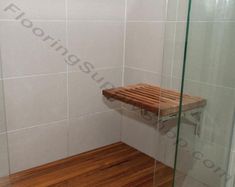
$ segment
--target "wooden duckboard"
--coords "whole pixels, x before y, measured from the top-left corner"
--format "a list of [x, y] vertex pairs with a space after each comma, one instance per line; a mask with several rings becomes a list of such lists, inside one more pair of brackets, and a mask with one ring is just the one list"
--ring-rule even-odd
[[[154, 113], [161, 116], [166, 116], [173, 115], [179, 112], [180, 96], [179, 92], [167, 89], [163, 89], [157, 86], [146, 84], [135, 84], [137, 85], [132, 85], [124, 87], [115, 88], [113, 89], [103, 90], [103, 94], [106, 98], [111, 99], [111, 98], [117, 100], [121, 101], [125, 103], [133, 105]], [[188, 95], [184, 93], [183, 100], [182, 111], [187, 111], [206, 106], [206, 100], [202, 98]]]
[[173, 169], [161, 163], [131, 147], [123, 143], [120, 142], [94, 150], [61, 160], [57, 161], [41, 166], [13, 174], [7, 177], [0, 178], [0, 186], [3, 187], [125, 187], [132, 187], [136, 186], [143, 187], [152, 187], [153, 185], [154, 177], [158, 179], [156, 183], [158, 187], [172, 187], [173, 181]]

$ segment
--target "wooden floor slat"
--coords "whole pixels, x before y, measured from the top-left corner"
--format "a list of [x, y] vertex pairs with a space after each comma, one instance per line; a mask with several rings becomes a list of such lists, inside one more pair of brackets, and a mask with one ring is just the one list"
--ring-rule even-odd
[[[137, 186], [144, 187], [153, 187], [154, 171], [154, 159], [121, 142], [92, 151], [58, 161], [14, 174], [4, 178], [0, 178], [0, 186], [3, 187], [78, 187], [133, 187]], [[157, 177], [157, 183], [159, 187], [171, 187], [173, 179], [173, 170], [157, 161], [156, 168], [156, 172], [155, 177]]]
[[[163, 89], [157, 86], [150, 85], [146, 84], [135, 84], [137, 85], [132, 85], [124, 87], [115, 88], [106, 90], [103, 90], [103, 95], [109, 99], [110, 98], [118, 100], [141, 108], [154, 113], [161, 116], [164, 116], [176, 114], [179, 110], [180, 98], [180, 93], [172, 90], [167, 89]], [[184, 111], [191, 110], [197, 108], [206, 106], [206, 100], [199, 97], [191, 96], [184, 93], [183, 98], [182, 110]]]

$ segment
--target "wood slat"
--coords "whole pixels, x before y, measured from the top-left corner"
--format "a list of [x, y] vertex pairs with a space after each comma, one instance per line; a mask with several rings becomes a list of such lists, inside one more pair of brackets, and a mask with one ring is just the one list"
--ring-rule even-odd
[[[154, 159], [123, 143], [119, 142], [119, 143], [114, 144], [85, 153], [48, 164], [14, 174], [4, 178], [0, 178], [0, 186], [3, 187], [73, 187], [130, 187], [135, 186], [148, 187], [152, 187], [154, 178], [155, 178], [159, 187], [172, 187], [173, 177], [173, 169], [170, 168], [159, 162], [155, 162]], [[154, 174], [154, 169], [156, 165], [156, 173]]]
[[[103, 95], [109, 99], [110, 98], [121, 101], [125, 103], [133, 105], [154, 113], [157, 115], [164, 116], [176, 114], [179, 110], [180, 97], [180, 93], [173, 90], [165, 89], [160, 88], [160, 87], [147, 84], [139, 83], [141, 84], [132, 85], [124, 87], [115, 88], [113, 89], [103, 90]], [[206, 106], [206, 100], [200, 97], [191, 96], [184, 93], [183, 98], [182, 110], [185, 111], [191, 110], [197, 108]]]

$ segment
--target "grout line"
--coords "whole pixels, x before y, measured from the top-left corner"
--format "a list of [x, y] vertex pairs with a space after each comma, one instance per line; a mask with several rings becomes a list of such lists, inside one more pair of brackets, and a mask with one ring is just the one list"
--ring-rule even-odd
[[157, 74], [161, 76], [161, 72], [155, 72], [153, 71], [140, 68], [129, 66], [126, 65], [125, 68], [131, 69], [139, 71], [141, 71], [149, 73]]
[[171, 76], [170, 84], [171, 89], [173, 86], [173, 82], [174, 68], [175, 61], [176, 55], [175, 51], [176, 49], [176, 36], [177, 28], [177, 24], [174, 24], [174, 34], [173, 38], [174, 36], [173, 41], [173, 52], [171, 62], [171, 71], [170, 78]]
[[[120, 23], [124, 21], [120, 19], [121, 20], [111, 20], [113, 19], [108, 20], [102, 19], [104, 20], [100, 19], [101, 20], [97, 19], [98, 20], [92, 19], [68, 19], [70, 18], [62, 19], [30, 19], [29, 17], [30, 21], [35, 22], [67, 22], [65, 21], [72, 22], [115, 22]], [[18, 20], [11, 18], [13, 19], [0, 19], [0, 22], [19, 22]]]
[[[172, 61], [171, 64], [171, 76], [170, 85], [171, 89], [173, 87], [173, 83], [174, 69], [174, 65], [176, 61], [175, 62], [176, 56], [176, 50], [175, 52], [176, 48], [176, 35], [177, 29], [177, 25], [175, 22], [174, 27], [174, 32], [173, 47]], [[178, 20], [178, 19], [179, 14], [178, 16], [179, 11], [178, 13], [180, 3], [179, 2], [181, 1], [177, 0], [176, 13], [176, 20]]]
[[117, 107], [110, 109], [104, 111], [98, 112], [87, 113], [80, 116], [72, 117], [70, 118], [73, 119], [78, 119], [87, 118], [91, 116], [94, 116], [100, 114], [112, 112], [117, 111], [115, 110], [120, 110], [121, 109], [120, 105], [119, 107]]
[[145, 22], [150, 23], [148, 22], [155, 23], [163, 23], [166, 21], [162, 20], [128, 20], [125, 22], [130, 23], [137, 23], [141, 22], [139, 23]]
[[[125, 0], [125, 8], [124, 23], [124, 34], [123, 49], [123, 57], [122, 72], [122, 86], [124, 86], [125, 82], [125, 74], [126, 58], [126, 47], [127, 31], [127, 0]], [[121, 106], [121, 117], [120, 132], [120, 141], [122, 141], [123, 134], [122, 130], [123, 124], [124, 119], [122, 118], [124, 117], [122, 111], [123, 111], [122, 107], [122, 103]]]
[[[62, 74], [72, 73], [79, 72], [84, 73], [82, 72], [78, 69], [79, 70], [67, 70], [67, 69], [66, 67], [66, 71], [62, 72], [52, 73], [40, 74], [36, 74], [26, 75], [18, 76], [6, 77], [2, 79], [0, 77], [0, 81], [7, 80], [15, 79], [30, 78], [36, 77], [49, 76], [57, 75]], [[113, 66], [115, 67], [104, 67], [96, 68], [93, 70], [97, 71], [104, 70], [121, 69], [123, 67], [117, 67]], [[67, 66], [69, 66], [68, 64]]]
[[[189, 81], [203, 85], [211, 86], [214, 87], [219, 88], [228, 89], [232, 91], [235, 91], [235, 88], [223, 86], [224, 85], [218, 85], [205, 82], [201, 82], [196, 80], [186, 79], [184, 80]], [[173, 78], [179, 79], [181, 78], [175, 77]]]
[[111, 69], [109, 70], [114, 69], [122, 69], [122, 66], [118, 67], [120, 66], [115, 66], [117, 67], [113, 66], [114, 67], [111, 66], [109, 67], [105, 67], [95, 68], [94, 70], [98, 71], [103, 70], [107, 70]]
[[[70, 120], [69, 118], [70, 110], [69, 106], [70, 107], [69, 89], [69, 88], [69, 67], [68, 63], [66, 67], [67, 69], [67, 98], [67, 122], [66, 120], [67, 126], [67, 147], [66, 147], [67, 153], [67, 157], [69, 156], [70, 148], [69, 144], [70, 145], [69, 141], [70, 133], [69, 128], [70, 130]], [[69, 36], [69, 24], [68, 19], [69, 21], [68, 8], [68, 0], [65, 0], [65, 15], [66, 19], [65, 26], [66, 27], [65, 30], [66, 37], [65, 35], [66, 45], [67, 50], [69, 46], [69, 40], [68, 42]]]
[[[8, 131], [8, 127], [9, 121], [7, 117], [6, 108], [6, 100], [5, 93], [6, 95], [5, 90], [5, 80], [4, 82], [2, 78], [1, 80], [0, 81], [2, 81], [1, 88], [3, 89], [1, 90], [2, 94], [3, 112], [4, 116], [3, 116], [5, 120], [4, 119], [5, 125], [6, 136], [7, 150], [6, 148], [7, 152], [7, 156], [8, 170], [7, 168], [8, 174], [11, 174], [12, 170], [11, 172], [11, 167], [12, 165], [10, 159], [10, 153], [11, 155], [9, 148], [9, 137], [7, 131]], [[2, 58], [1, 45], [0, 48], [0, 69], [1, 77], [0, 77], [1, 79], [3, 75], [3, 69], [2, 65], [3, 61]]]
[[88, 19], [83, 19], [85, 20], [81, 19], [68, 19], [68, 22], [96, 22], [94, 23], [105, 22], [117, 23], [121, 23], [124, 21], [122, 19], [118, 20], [107, 20], [103, 19], [105, 20], [100, 19], [102, 20]]
[[42, 74], [38, 74], [26, 75], [20, 76], [6, 77], [2, 79], [0, 79], [1, 80], [8, 80], [15, 79], [30, 78], [36, 77], [49, 76], [53, 76], [61, 74], [66, 74], [67, 72], [68, 71], [64, 72], [52, 73]]
[[194, 23], [235, 23], [235, 20], [193, 20], [193, 19], [189, 22]]
[[226, 5], [227, 1], [226, 1], [222, 3], [224, 4], [223, 5], [222, 9], [223, 11], [222, 10], [223, 14], [223, 19], [226, 20]]
[[[35, 22], [64, 22], [67, 20], [63, 19], [30, 19], [30, 21]], [[0, 22], [19, 22], [19, 20], [13, 19], [0, 19]]]
[[[172, 23], [176, 22], [179, 23], [186, 23], [186, 21], [184, 20], [164, 20], [166, 21], [162, 20], [128, 20], [127, 23], [164, 23], [164, 22], [168, 23]], [[235, 23], [235, 20], [191, 20], [191, 23]]]
[[[49, 122], [31, 126], [30, 127], [26, 127], [14, 130], [10, 130], [6, 132], [5, 133], [8, 134], [14, 133], [25, 130], [35, 128], [49, 126], [56, 125], [56, 123], [65, 122], [63, 121], [68, 121], [68, 118], [66, 118], [61, 120]], [[94, 116], [100, 114], [106, 113], [113, 112], [117, 110], [119, 110], [122, 108], [120, 107], [115, 107], [117, 108], [110, 109], [105, 111], [99, 112], [88, 113], [80, 116], [75, 117], [71, 117], [71, 119], [79, 119], [86, 118], [92, 116]], [[3, 133], [1, 133], [0, 134], [5, 134]]]
[[[105, 67], [95, 68], [92, 70], [96, 71], [107, 70], [119, 69], [122, 69], [122, 66], [118, 67], [113, 66], [115, 67]], [[78, 72], [84, 73], [79, 69], [75, 70], [71, 69], [70, 71], [69, 69], [69, 73], [80, 73]]]
[[[184, 80], [189, 81], [203, 85], [206, 85], [215, 87], [219, 88], [228, 89], [234, 91], [235, 91], [235, 88], [231, 87], [224, 86], [222, 85], [218, 85], [210, 83], [202, 82], [195, 80], [190, 79], [186, 79]], [[169, 75], [162, 75], [157, 72], [155, 72], [151, 71], [138, 68], [127, 66], [126, 67], [126, 68], [138, 71], [140, 71], [154, 74], [165, 77], [166, 78], [171, 78]], [[172, 78], [175, 79], [181, 80], [180, 79], [182, 78], [174, 76]]]
[[[101, 20], [89, 19], [67, 19], [69, 20], [63, 19], [29, 19], [33, 22], [67, 22], [65, 21], [72, 22], [116, 22], [121, 23], [124, 21], [122, 20], [105, 20], [99, 19]], [[186, 23], [186, 20], [129, 20], [125, 21], [128, 23], [149, 22], [157, 23], [168, 22], [182, 22]], [[194, 23], [235, 23], [235, 20], [224, 19], [218, 20], [193, 20], [192, 18], [191, 22]], [[0, 22], [19, 22], [18, 20], [12, 19], [0, 19]]]
[[15, 133], [21, 131], [30, 129], [35, 128], [49, 126], [51, 126], [57, 123], [64, 122], [62, 121], [67, 121], [67, 117], [66, 119], [58, 120], [59, 121], [54, 121], [46, 123], [36, 125], [28, 127], [20, 128], [21, 129], [11, 130], [7, 131], [7, 134], [10, 134]]
[[5, 135], [7, 135], [7, 132], [5, 130], [4, 132], [0, 132], [0, 136]]
[[124, 20], [125, 18], [124, 23], [124, 28], [123, 33], [124, 31], [123, 46], [123, 56], [122, 71], [122, 86], [124, 86], [125, 71], [126, 59], [126, 46], [127, 30], [127, 0], [125, 0], [125, 15]]

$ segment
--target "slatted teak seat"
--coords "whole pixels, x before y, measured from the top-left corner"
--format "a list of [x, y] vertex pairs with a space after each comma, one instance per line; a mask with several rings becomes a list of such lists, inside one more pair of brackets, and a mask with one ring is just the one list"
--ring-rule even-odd
[[[125, 103], [133, 105], [139, 107], [144, 110], [152, 112], [162, 117], [167, 116], [174, 115], [179, 112], [180, 93], [172, 90], [159, 88], [161, 87], [146, 84], [137, 84], [128, 86], [105, 90], [104, 89], [103, 94], [106, 98], [110, 98], [121, 101]], [[206, 100], [202, 98], [188, 95], [184, 93], [183, 97], [183, 101], [182, 110], [187, 111], [206, 106]]]

